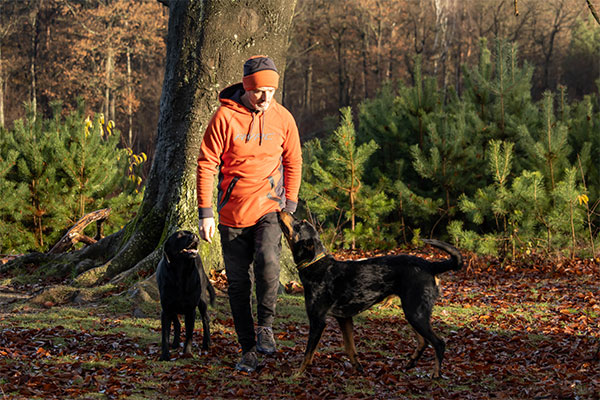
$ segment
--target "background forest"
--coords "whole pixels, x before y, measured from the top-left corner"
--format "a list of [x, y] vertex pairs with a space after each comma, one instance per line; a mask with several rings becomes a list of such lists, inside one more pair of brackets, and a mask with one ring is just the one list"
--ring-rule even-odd
[[[505, 256], [558, 253], [585, 255], [596, 254], [599, 246], [600, 148], [600, 26], [592, 19], [585, 0], [518, 1], [518, 17], [512, 1], [408, 0], [298, 0], [281, 99], [297, 119], [305, 149], [305, 176], [301, 195], [304, 207], [299, 211], [321, 227], [330, 247], [390, 248], [422, 236], [448, 237], [465, 248]], [[0, 207], [0, 230], [7, 239], [0, 242], [0, 253], [46, 250], [70, 224], [87, 212], [110, 205], [114, 230], [136, 210], [145, 176], [153, 153], [164, 64], [167, 9], [156, 0], [134, 1], [1, 0], [0, 8], [0, 188], [9, 195]]]

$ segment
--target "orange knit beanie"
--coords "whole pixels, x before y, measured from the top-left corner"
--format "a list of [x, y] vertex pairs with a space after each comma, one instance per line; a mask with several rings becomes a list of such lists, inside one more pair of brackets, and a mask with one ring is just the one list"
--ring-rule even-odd
[[275, 65], [272, 59], [266, 56], [260, 55], [252, 57], [245, 62], [243, 70], [244, 70], [243, 83], [244, 90], [249, 91], [261, 87], [271, 87], [277, 89], [278, 87], [279, 75]]

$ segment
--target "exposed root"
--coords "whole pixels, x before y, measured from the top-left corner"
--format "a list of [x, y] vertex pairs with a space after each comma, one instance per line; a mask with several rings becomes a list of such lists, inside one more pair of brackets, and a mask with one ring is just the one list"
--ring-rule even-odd
[[157, 248], [145, 258], [139, 262], [133, 267], [127, 270], [122, 272], [113, 278], [112, 278], [110, 282], [111, 284], [120, 285], [131, 279], [131, 280], [138, 281], [141, 275], [148, 275], [148, 271], [152, 271], [152, 274], [156, 269], [156, 267], [162, 255], [162, 248]]
[[150, 315], [159, 313], [160, 309], [160, 296], [156, 281], [155, 273], [145, 280], [135, 283], [127, 292], [128, 297], [131, 301], [133, 315], [140, 318], [146, 317]]

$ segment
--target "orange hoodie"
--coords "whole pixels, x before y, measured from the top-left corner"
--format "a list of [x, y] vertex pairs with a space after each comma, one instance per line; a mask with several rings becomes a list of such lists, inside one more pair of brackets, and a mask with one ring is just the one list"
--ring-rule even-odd
[[214, 176], [219, 171], [217, 207], [221, 224], [232, 227], [246, 227], [254, 225], [265, 214], [285, 208], [292, 212], [296, 209], [301, 178], [302, 159], [300, 140], [296, 124], [290, 112], [273, 99], [268, 109], [264, 112], [254, 112], [243, 106], [240, 97], [244, 92], [241, 82], [225, 89], [218, 95], [221, 104], [209, 123], [203, 138], [197, 164], [197, 187], [199, 214], [200, 218], [213, 217], [212, 200]]

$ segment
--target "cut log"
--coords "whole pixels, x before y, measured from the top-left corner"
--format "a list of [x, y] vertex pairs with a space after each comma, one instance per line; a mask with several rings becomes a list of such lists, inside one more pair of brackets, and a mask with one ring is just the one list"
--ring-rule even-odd
[[[111, 211], [110, 207], [89, 213], [81, 218], [76, 224], [71, 227], [68, 231], [48, 252], [50, 254], [64, 253], [80, 241], [89, 245], [90, 244], [94, 243], [102, 237], [102, 224], [108, 217]], [[97, 233], [95, 238], [91, 238], [83, 234], [83, 230], [92, 222], [97, 222]]]

